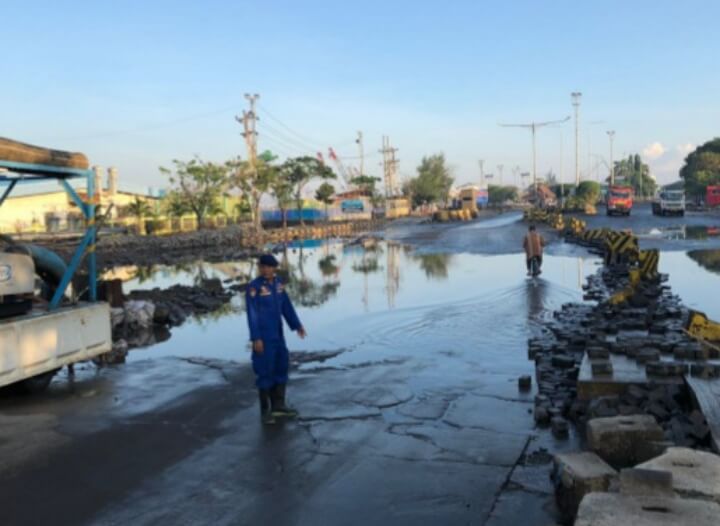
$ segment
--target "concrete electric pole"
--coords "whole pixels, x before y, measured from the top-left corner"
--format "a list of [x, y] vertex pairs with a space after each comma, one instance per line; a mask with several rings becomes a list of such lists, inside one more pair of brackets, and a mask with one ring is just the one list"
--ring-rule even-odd
[[241, 134], [244, 138], [246, 143], [248, 158], [254, 170], [255, 169], [257, 158], [257, 136], [256, 125], [258, 118], [255, 109], [256, 100], [261, 97], [257, 94], [244, 94], [245, 98], [249, 101], [249, 111], [243, 111], [242, 117], [237, 116], [236, 120], [243, 125], [243, 133]]
[[482, 159], [478, 161], [480, 172], [480, 188], [482, 188], [485, 183], [484, 174], [484, 160]]
[[518, 127], [530, 129], [532, 134], [532, 166], [533, 188], [537, 193], [537, 176], [536, 153], [536, 133], [537, 129], [547, 126], [566, 122], [571, 118], [568, 116], [564, 119], [555, 121], [537, 122], [533, 122], [525, 124], [498, 124], [503, 127]]
[[383, 155], [383, 167], [385, 187], [386, 197], [393, 197], [395, 193], [397, 166], [399, 160], [395, 158], [395, 154], [399, 149], [390, 147], [389, 137], [383, 135], [383, 146], [380, 151]]
[[572, 104], [574, 108], [575, 122], [575, 184], [577, 188], [580, 182], [579, 157], [580, 159], [579, 148], [579, 114], [580, 100], [582, 95], [581, 92], [571, 92]]
[[499, 178], [499, 185], [502, 186], [503, 184], [503, 171], [504, 165], [502, 164], [498, 164], [497, 167]]
[[608, 130], [607, 134], [609, 138], [610, 150], [610, 186], [614, 186], [614, 172], [613, 149], [613, 143], [615, 134], [615, 130]]

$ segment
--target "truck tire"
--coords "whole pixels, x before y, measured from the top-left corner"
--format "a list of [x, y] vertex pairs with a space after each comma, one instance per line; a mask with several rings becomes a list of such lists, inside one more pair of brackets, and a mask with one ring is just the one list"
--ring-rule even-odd
[[54, 370], [31, 377], [21, 381], [17, 384], [20, 391], [26, 394], [37, 394], [42, 392], [47, 389], [52, 379], [58, 370]]

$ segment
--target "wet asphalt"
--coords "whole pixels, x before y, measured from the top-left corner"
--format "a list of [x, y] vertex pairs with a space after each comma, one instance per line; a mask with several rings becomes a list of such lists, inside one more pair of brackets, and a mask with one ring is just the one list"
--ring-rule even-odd
[[[578, 298], [560, 285], [560, 270], [549, 269], [544, 279], [530, 283], [520, 273], [499, 291], [445, 300], [366, 316], [346, 336], [358, 344], [325, 351], [294, 353], [289, 398], [301, 410], [301, 418], [268, 428], [260, 425], [250, 370], [246, 362], [209, 357], [198, 347], [197, 357], [152, 357], [152, 349], [134, 351], [148, 355], [122, 366], [97, 370], [92, 364], [79, 367], [73, 379], [63, 372], [45, 394], [29, 397], [3, 391], [0, 398], [0, 525], [88, 525], [269, 524], [284, 525], [353, 524], [404, 525], [547, 525], [556, 523], [550, 478], [550, 453], [577, 448], [577, 438], [556, 442], [547, 430], [535, 429], [531, 413], [533, 392], [518, 392], [517, 376], [534, 372], [526, 357], [526, 340], [560, 302]], [[511, 213], [465, 225], [418, 225], [407, 221], [388, 228], [388, 237], [416, 246], [419, 254], [440, 252], [496, 254], [518, 253], [525, 226]], [[577, 249], [554, 242], [548, 253], [559, 258], [575, 254]], [[639, 226], [656, 221], [641, 212], [630, 218]]]

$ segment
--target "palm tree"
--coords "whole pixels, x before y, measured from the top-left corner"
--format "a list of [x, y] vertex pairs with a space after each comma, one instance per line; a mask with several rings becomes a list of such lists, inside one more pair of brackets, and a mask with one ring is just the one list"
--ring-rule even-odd
[[152, 215], [153, 211], [152, 208], [146, 200], [142, 200], [139, 196], [135, 196], [135, 200], [126, 206], [126, 213], [129, 215], [135, 216], [137, 220], [138, 229], [138, 233], [141, 233], [142, 223], [144, 217], [147, 216]]

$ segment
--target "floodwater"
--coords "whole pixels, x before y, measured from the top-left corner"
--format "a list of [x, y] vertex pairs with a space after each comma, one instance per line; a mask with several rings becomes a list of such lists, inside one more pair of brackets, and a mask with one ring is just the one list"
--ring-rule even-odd
[[[411, 247], [391, 242], [379, 242], [371, 247], [349, 246], [339, 242], [309, 243], [291, 248], [281, 258], [289, 265], [289, 292], [309, 335], [305, 341], [287, 333], [290, 350], [311, 351], [350, 350], [334, 360], [338, 364], [430, 351], [464, 352], [482, 347], [501, 356], [511, 348], [518, 351], [523, 371], [526, 367], [525, 343], [536, 323], [565, 302], [583, 299], [581, 287], [587, 275], [596, 272], [598, 259], [590, 257], [546, 256], [542, 279], [530, 280], [525, 276], [524, 259], [520, 254], [491, 256], [464, 254], [427, 254], [414, 251]], [[165, 356], [200, 356], [241, 361], [249, 360], [248, 338], [243, 295], [238, 294], [227, 309], [213, 315], [190, 319], [181, 327], [173, 328], [170, 340], [149, 348], [132, 351], [130, 359]], [[248, 261], [218, 263], [200, 263], [180, 268], [158, 267], [142, 273], [123, 284], [126, 291], [138, 288], [166, 287], [175, 283], [192, 284], [200, 278], [218, 277], [224, 280], [250, 274], [254, 270]], [[479, 363], [490, 360], [488, 353], [476, 358]]]
[[[587, 276], [597, 271], [598, 259], [590, 256], [577, 256], [575, 250], [563, 250], [565, 245], [556, 246], [545, 258], [541, 280], [527, 280], [522, 254], [491, 255], [440, 253], [429, 254], [396, 242], [379, 242], [370, 247], [351, 246], [335, 241], [326, 242], [308, 241], [290, 248], [280, 257], [289, 270], [289, 292], [309, 335], [304, 341], [287, 331], [288, 346], [295, 351], [322, 351], [349, 350], [333, 360], [334, 365], [346, 365], [414, 353], [442, 350], [464, 352], [482, 348], [483, 354], [463, 357], [479, 364], [492, 362], [494, 352], [506, 362], [507, 349], [513, 349], [514, 372], [526, 369], [524, 344], [538, 321], [566, 302], [583, 300], [581, 286]], [[228, 307], [210, 315], [190, 318], [184, 325], [173, 329], [170, 340], [131, 353], [129, 360], [163, 356], [204, 357], [245, 362], [249, 360], [248, 331], [245, 318], [243, 294], [237, 294]], [[711, 318], [720, 319], [720, 304], [714, 300], [712, 291], [720, 290], [720, 250], [662, 251], [659, 270], [669, 273], [672, 289], [688, 306], [706, 312]], [[177, 267], [156, 266], [150, 269], [127, 269], [126, 292], [138, 288], [167, 287], [177, 283], [190, 285], [209, 277], [241, 281], [255, 271], [251, 262], [198, 263]]]

